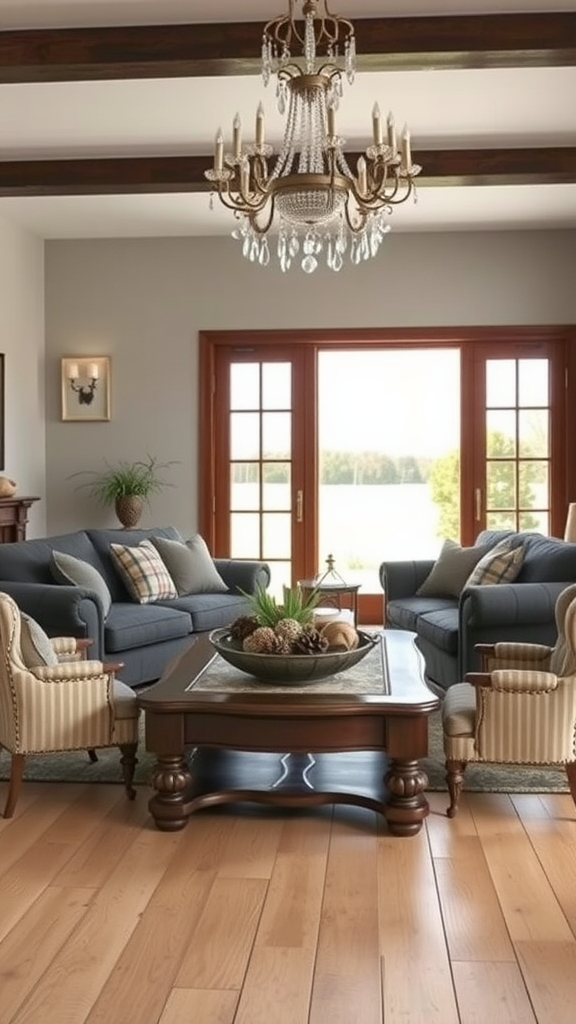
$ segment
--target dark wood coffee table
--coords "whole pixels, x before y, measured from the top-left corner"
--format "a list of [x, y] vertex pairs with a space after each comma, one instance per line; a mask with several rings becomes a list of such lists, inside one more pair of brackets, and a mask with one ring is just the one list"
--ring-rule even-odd
[[218, 679], [219, 665], [223, 680], [222, 662], [205, 634], [200, 636], [137, 701], [145, 714], [146, 749], [156, 754], [157, 763], [150, 779], [155, 791], [148, 805], [158, 829], [172, 831], [183, 828], [192, 813], [201, 808], [229, 802], [248, 801], [295, 807], [342, 802], [370, 808], [384, 815], [391, 833], [402, 836], [417, 834], [429, 810], [425, 792], [428, 780], [418, 761], [428, 753], [428, 715], [439, 707], [439, 699], [425, 686], [422, 657], [414, 644], [414, 633], [392, 630], [383, 632], [381, 686], [373, 685], [374, 692], [340, 692], [346, 673], [336, 676], [339, 692], [326, 692], [327, 682], [319, 693], [316, 686], [271, 688], [239, 672], [244, 689], [210, 689], [207, 678]]

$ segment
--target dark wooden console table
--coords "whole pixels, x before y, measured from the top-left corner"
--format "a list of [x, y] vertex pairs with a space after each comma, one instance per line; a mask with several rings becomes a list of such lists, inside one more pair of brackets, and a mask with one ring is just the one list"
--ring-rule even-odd
[[23, 497], [15, 494], [11, 497], [0, 497], [0, 543], [9, 543], [26, 539], [26, 530], [28, 519], [28, 511], [32, 504], [40, 499], [36, 497]]

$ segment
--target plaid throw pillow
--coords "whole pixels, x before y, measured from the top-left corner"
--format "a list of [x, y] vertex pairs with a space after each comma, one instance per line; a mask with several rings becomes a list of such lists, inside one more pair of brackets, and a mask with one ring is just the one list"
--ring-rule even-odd
[[515, 581], [521, 569], [524, 556], [524, 550], [522, 546], [510, 547], [508, 542], [503, 542], [482, 557], [468, 578], [466, 586], [496, 584]]
[[111, 553], [114, 564], [135, 601], [142, 604], [178, 597], [176, 587], [157, 550], [149, 541], [144, 540], [136, 547], [111, 543]]

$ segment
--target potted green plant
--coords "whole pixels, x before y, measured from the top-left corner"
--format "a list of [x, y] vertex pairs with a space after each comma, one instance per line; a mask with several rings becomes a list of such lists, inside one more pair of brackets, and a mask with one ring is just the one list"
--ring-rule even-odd
[[106, 469], [102, 471], [82, 471], [71, 476], [90, 475], [91, 479], [78, 486], [88, 488], [90, 494], [105, 506], [113, 506], [120, 522], [126, 529], [137, 526], [145, 504], [149, 504], [150, 497], [167, 486], [174, 486], [160, 475], [162, 471], [177, 463], [173, 461], [160, 463], [155, 456], [148, 455], [147, 459], [132, 461], [120, 460], [115, 466], [106, 462]]

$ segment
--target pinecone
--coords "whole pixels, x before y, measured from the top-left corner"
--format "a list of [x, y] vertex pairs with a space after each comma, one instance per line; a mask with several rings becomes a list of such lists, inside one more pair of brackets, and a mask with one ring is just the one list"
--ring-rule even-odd
[[276, 635], [276, 646], [275, 653], [282, 655], [288, 655], [293, 653], [293, 641], [287, 638], [280, 636]]
[[277, 638], [273, 629], [266, 626], [260, 626], [242, 641], [243, 650], [253, 653], [275, 653], [277, 648]]
[[244, 615], [237, 618], [230, 626], [230, 635], [232, 639], [241, 643], [248, 636], [252, 634], [259, 625], [258, 620], [255, 616], [248, 616]]
[[275, 632], [279, 639], [288, 643], [289, 650], [292, 644], [302, 632], [303, 628], [301, 624], [292, 618], [283, 618], [274, 627]]
[[324, 653], [328, 647], [328, 640], [313, 626], [307, 626], [294, 641], [292, 647], [292, 652], [296, 654], [315, 654]]

